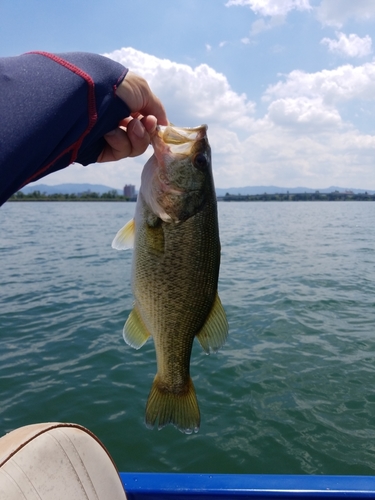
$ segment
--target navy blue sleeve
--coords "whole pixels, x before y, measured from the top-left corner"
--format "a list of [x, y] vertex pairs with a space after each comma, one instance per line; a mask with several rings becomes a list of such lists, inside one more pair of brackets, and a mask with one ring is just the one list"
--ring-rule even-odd
[[15, 57], [0, 58], [0, 205], [24, 185], [76, 162], [86, 165], [95, 162], [106, 143], [102, 135], [117, 127], [119, 121], [130, 114], [128, 106], [114, 93], [128, 71], [120, 64], [105, 57], [94, 54], [82, 53], [53, 54], [45, 53], [30, 53]]

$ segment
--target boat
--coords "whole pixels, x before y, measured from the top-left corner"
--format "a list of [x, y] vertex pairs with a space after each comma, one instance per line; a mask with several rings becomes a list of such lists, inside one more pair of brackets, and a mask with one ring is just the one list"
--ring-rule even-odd
[[375, 476], [281, 475], [160, 473], [118, 472], [115, 464], [108, 451], [96, 436], [87, 429], [77, 424], [52, 422], [35, 424], [19, 428], [0, 438], [0, 500], [144, 500], [191, 500], [301, 499], [364, 499], [375, 498]]

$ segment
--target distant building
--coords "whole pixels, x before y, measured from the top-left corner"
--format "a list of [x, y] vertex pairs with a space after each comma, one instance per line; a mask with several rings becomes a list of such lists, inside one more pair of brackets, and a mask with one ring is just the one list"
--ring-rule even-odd
[[135, 186], [133, 185], [125, 185], [123, 189], [123, 193], [125, 197], [132, 198], [134, 198], [136, 194], [135, 191]]

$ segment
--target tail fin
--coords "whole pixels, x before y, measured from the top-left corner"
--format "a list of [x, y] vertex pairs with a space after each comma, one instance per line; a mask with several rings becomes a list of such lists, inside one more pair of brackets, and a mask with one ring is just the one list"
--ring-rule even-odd
[[147, 401], [145, 416], [146, 427], [153, 428], [158, 419], [158, 430], [169, 424], [173, 424], [177, 429], [186, 434], [191, 434], [193, 431], [198, 433], [200, 422], [200, 412], [193, 383], [190, 377], [186, 388], [183, 392], [177, 393], [169, 392], [164, 388], [162, 388], [158, 380], [158, 375], [156, 375]]

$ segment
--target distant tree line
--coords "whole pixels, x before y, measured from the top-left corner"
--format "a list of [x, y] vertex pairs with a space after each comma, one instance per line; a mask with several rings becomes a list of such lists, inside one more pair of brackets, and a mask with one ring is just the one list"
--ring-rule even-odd
[[220, 201], [298, 201], [375, 201], [375, 194], [362, 193], [344, 192], [335, 191], [330, 193], [321, 193], [318, 191], [310, 193], [292, 193], [266, 194], [268, 193], [252, 195], [233, 195], [228, 193], [224, 196], [217, 199]]
[[[267, 194], [267, 193], [252, 195], [236, 195], [227, 193], [222, 197], [218, 197], [218, 201], [246, 201], [250, 202], [259, 201], [375, 201], [375, 194], [362, 193], [342, 192], [321, 193], [318, 191], [311, 193], [285, 193]], [[18, 191], [8, 201], [135, 201], [136, 198], [131, 198], [118, 194], [116, 190], [111, 190], [102, 194], [90, 191], [77, 194], [61, 194], [61, 193], [47, 194], [36, 190], [25, 195], [22, 191]]]
[[19, 191], [12, 196], [8, 201], [132, 201], [134, 200], [119, 194], [118, 194], [116, 190], [111, 190], [105, 193], [101, 194], [89, 191], [77, 194], [64, 194], [60, 193], [48, 194], [36, 190], [27, 194]]

